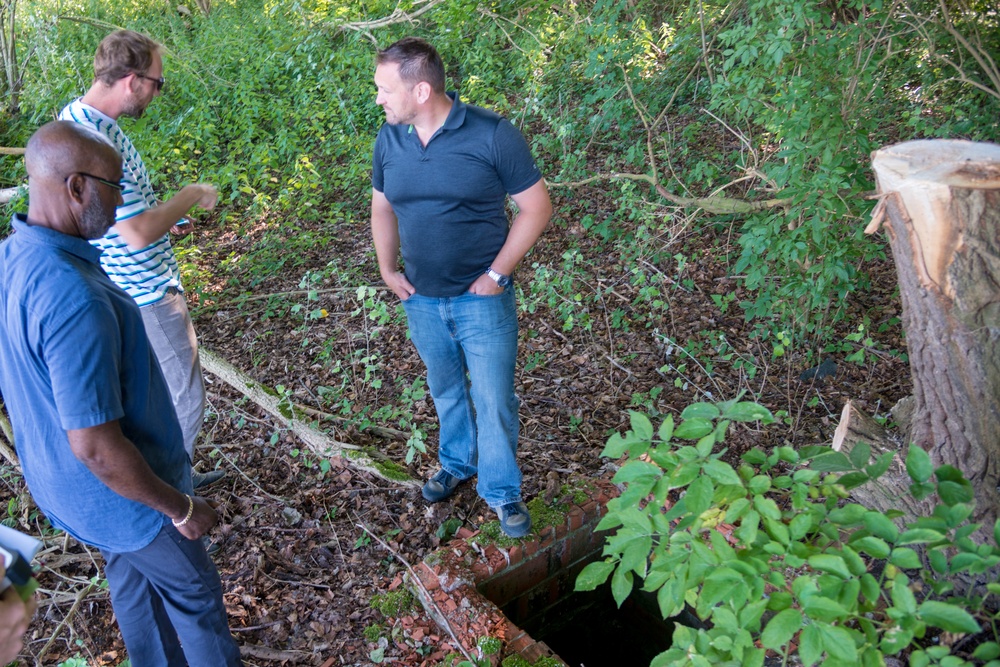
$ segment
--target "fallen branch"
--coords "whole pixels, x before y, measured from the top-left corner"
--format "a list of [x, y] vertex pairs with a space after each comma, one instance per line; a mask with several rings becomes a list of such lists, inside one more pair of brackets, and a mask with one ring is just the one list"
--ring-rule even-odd
[[702, 198], [683, 197], [670, 193], [649, 174], [639, 174], [615, 172], [608, 174], [600, 174], [575, 182], [557, 182], [545, 181], [549, 187], [555, 187], [574, 188], [601, 181], [616, 180], [630, 180], [647, 182], [655, 188], [658, 194], [672, 203], [684, 207], [698, 207], [714, 215], [745, 214], [789, 206], [793, 202], [790, 198], [750, 201], [717, 196]]
[[11, 425], [4, 410], [4, 405], [1, 397], [0, 400], [0, 431], [3, 437], [0, 437], [0, 453], [8, 462], [12, 466], [20, 470], [20, 464], [14, 446], [15, 442]]
[[23, 155], [25, 152], [25, 148], [17, 147], [0, 147], [0, 155], [14, 155], [12, 156]]
[[70, 621], [78, 609], [81, 603], [95, 588], [95, 584], [91, 581], [87, 586], [77, 593], [76, 598], [70, 610], [55, 629], [47, 642], [36, 656], [35, 659], [36, 664], [41, 664], [44, 656], [58, 637], [61, 631]]
[[[273, 389], [255, 381], [247, 375], [209, 350], [202, 347], [200, 351], [201, 362], [204, 369], [212, 373], [243, 394], [281, 423], [306, 444], [313, 453], [324, 458], [338, 457], [353, 467], [370, 473], [388, 481], [405, 486], [417, 487], [421, 484], [407, 475], [400, 466], [370, 449], [365, 449], [349, 443], [341, 442], [320, 431], [304, 420], [305, 413], [279, 396]], [[387, 474], [387, 467], [391, 467], [392, 474]]]
[[338, 25], [341, 30], [352, 30], [360, 32], [367, 32], [373, 29], [383, 28], [398, 23], [412, 23], [416, 18], [432, 9], [434, 7], [447, 1], [445, 0], [427, 0], [424, 6], [412, 12], [405, 12], [400, 9], [398, 5], [394, 11], [388, 16], [383, 18], [367, 21], [351, 22]]
[[6, 204], [18, 195], [19, 188], [15, 187], [16, 188], [10, 188], [0, 189], [0, 204]]
[[246, 644], [239, 646], [241, 657], [251, 657], [271, 661], [279, 661], [294, 660], [311, 655], [305, 651], [285, 650], [279, 650], [264, 646]]
[[426, 599], [429, 604], [434, 607], [434, 613], [435, 619], [449, 634], [466, 659], [475, 664], [474, 660], [457, 637], [446, 616], [433, 599], [431, 595], [409, 563], [389, 545], [362, 524], [356, 524], [385, 549], [404, 565], [410, 576], [423, 593], [422, 599]]
[[[389, 439], [398, 439], [407, 440], [410, 436], [406, 433], [400, 430], [386, 427], [381, 427], [373, 425], [360, 429], [363, 432]], [[295, 403], [295, 408], [310, 416], [323, 420], [330, 421], [341, 424], [350, 424], [349, 419], [330, 414], [317, 409]]]

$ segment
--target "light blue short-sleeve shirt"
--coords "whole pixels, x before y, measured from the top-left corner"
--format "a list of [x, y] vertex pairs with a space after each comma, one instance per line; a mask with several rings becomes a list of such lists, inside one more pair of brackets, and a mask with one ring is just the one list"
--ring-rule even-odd
[[53, 525], [98, 548], [118, 553], [136, 550], [148, 545], [163, 527], [164, 514], [118, 495], [98, 479], [71, 451], [66, 430], [84, 429], [117, 420], [125, 436], [132, 442], [157, 476], [181, 492], [191, 493], [190, 472], [179, 425], [164, 378], [146, 335], [141, 315], [135, 301], [110, 281], [99, 265], [100, 251], [84, 240], [27, 223], [23, 216], [14, 216], [13, 233], [0, 246], [0, 391], [10, 412], [17, 451], [30, 493]]

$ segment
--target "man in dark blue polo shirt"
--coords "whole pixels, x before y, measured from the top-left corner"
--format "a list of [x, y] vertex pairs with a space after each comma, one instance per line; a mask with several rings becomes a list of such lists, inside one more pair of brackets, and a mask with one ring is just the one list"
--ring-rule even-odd
[[9, 408], [22, 470], [31, 494], [54, 526], [101, 550], [115, 612], [133, 667], [228, 667], [241, 664], [238, 648], [230, 634], [218, 574], [199, 539], [217, 522], [216, 512], [206, 501], [192, 495], [190, 468], [180, 428], [161, 369], [148, 341], [137, 304], [105, 275], [99, 264], [100, 251], [87, 241], [102, 237], [114, 221], [116, 206], [121, 204], [122, 159], [106, 138], [74, 122], [58, 121], [43, 126], [29, 139], [25, 158], [29, 181], [29, 211], [13, 218], [14, 232], [0, 247], [0, 389]]
[[[439, 456], [442, 468], [423, 486], [423, 496], [432, 503], [448, 498], [462, 481], [478, 475], [477, 492], [498, 514], [503, 531], [514, 538], [530, 533], [531, 521], [521, 495], [521, 475], [516, 459], [518, 432], [518, 401], [513, 390], [517, 345], [517, 318], [512, 280], [512, 272], [548, 224], [552, 210], [546, 187], [522, 134], [498, 114], [461, 102], [455, 93], [445, 93], [444, 65], [434, 47], [419, 38], [404, 38], [376, 55], [377, 104], [383, 107], [387, 119], [376, 140], [373, 155], [372, 232], [382, 278], [404, 304], [411, 336], [428, 370], [428, 384], [440, 421]], [[512, 223], [508, 222], [505, 205], [508, 194], [519, 210]], [[404, 269], [398, 266], [401, 251]]]

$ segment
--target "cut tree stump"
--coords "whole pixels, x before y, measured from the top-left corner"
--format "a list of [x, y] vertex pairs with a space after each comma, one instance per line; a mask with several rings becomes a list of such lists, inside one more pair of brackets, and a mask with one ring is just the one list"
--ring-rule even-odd
[[[901, 440], [926, 449], [936, 466], [949, 464], [961, 470], [975, 489], [976, 508], [972, 519], [985, 525], [977, 535], [981, 540], [990, 534], [1000, 506], [1000, 316], [1000, 145], [953, 140], [909, 141], [874, 152], [871, 158], [881, 199], [865, 232], [872, 233], [885, 221], [898, 276], [914, 396], [913, 421]], [[897, 472], [885, 474], [878, 485], [861, 486], [859, 500], [881, 507], [885, 501], [907, 498], [908, 477]]]
[[294, 433], [317, 456], [325, 458], [340, 458], [349, 466], [368, 472], [388, 481], [404, 486], [419, 488], [420, 482], [408, 475], [403, 466], [390, 460], [372, 448], [362, 448], [352, 444], [338, 441], [314, 427], [304, 412], [280, 397], [276, 391], [256, 381], [206, 348], [201, 348], [199, 352], [203, 369], [213, 374], [246, 396]]

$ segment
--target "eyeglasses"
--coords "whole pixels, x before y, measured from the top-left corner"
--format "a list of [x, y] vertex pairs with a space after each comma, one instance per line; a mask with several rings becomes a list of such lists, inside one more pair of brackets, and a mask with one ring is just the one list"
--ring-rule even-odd
[[165, 85], [165, 78], [163, 77], [155, 78], [149, 77], [143, 74], [134, 74], [139, 78], [146, 79], [154, 82], [158, 91], [162, 91]]
[[[124, 191], [124, 186], [119, 182], [114, 182], [95, 175], [84, 172], [73, 172], [83, 176], [93, 179], [120, 192]], [[64, 181], [68, 181], [69, 177], [68, 175]]]

